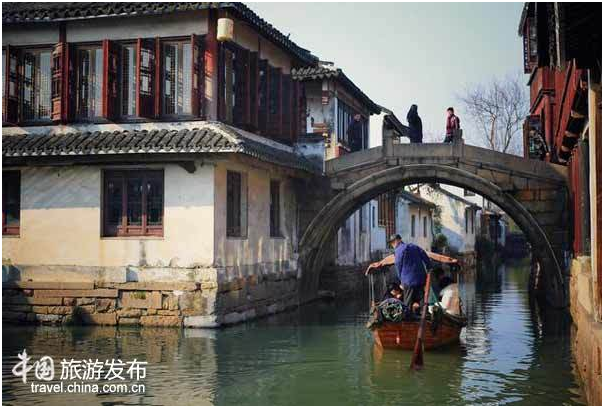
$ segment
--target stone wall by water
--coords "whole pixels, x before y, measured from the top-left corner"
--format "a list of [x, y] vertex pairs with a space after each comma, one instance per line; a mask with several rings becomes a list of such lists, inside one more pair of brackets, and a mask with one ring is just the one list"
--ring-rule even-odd
[[58, 324], [167, 326], [204, 327], [218, 327], [280, 312], [298, 305], [298, 285], [296, 273], [254, 275], [243, 278], [235, 278], [227, 282], [220, 282], [207, 276], [198, 281], [180, 282], [129, 282], [117, 283], [97, 281], [75, 282], [8, 281], [3, 283], [2, 293], [3, 309], [2, 320], [26, 324]]
[[576, 364], [578, 373], [583, 383], [583, 388], [589, 405], [601, 405], [602, 401], [601, 389], [602, 385], [602, 373], [601, 368], [602, 354], [602, 335], [601, 320], [598, 319], [594, 303], [593, 285], [591, 271], [590, 257], [580, 257], [573, 260], [571, 266], [570, 293], [570, 309], [573, 320], [572, 341], [572, 349]]

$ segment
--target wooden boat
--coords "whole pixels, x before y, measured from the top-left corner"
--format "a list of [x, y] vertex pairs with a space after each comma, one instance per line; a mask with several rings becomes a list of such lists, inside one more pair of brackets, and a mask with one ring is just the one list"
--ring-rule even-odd
[[[419, 326], [419, 321], [404, 321], [399, 323], [389, 322], [384, 322], [376, 324], [371, 328], [375, 342], [379, 346], [385, 348], [391, 348], [407, 350], [413, 350], [417, 338], [417, 334]], [[436, 329], [432, 331], [430, 319], [426, 323], [426, 329], [424, 335], [424, 349], [429, 350], [458, 342], [462, 328], [465, 326], [465, 320], [449, 317], [449, 315], [445, 314]]]
[[[372, 302], [372, 318], [367, 326], [372, 332], [376, 345], [383, 348], [390, 348], [408, 350], [413, 350], [416, 342], [420, 324], [419, 320], [396, 322], [377, 319], [379, 313], [376, 302]], [[436, 325], [433, 319], [433, 315], [429, 315], [426, 324], [424, 334], [424, 350], [430, 350], [458, 342], [462, 328], [466, 326], [467, 320], [459, 307], [460, 315], [449, 314], [443, 309]], [[433, 261], [442, 265], [448, 265], [456, 283], [459, 270], [459, 265], [456, 259], [427, 251], [429, 256]], [[394, 257], [390, 256], [381, 261], [376, 269], [380, 269], [384, 266], [391, 266], [394, 262]], [[372, 275], [369, 275], [373, 301], [374, 281]]]

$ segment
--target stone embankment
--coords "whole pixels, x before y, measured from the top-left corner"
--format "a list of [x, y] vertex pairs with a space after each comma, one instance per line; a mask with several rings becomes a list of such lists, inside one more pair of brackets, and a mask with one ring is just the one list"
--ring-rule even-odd
[[233, 279], [221, 284], [214, 280], [195, 282], [129, 282], [117, 283], [96, 281], [92, 282], [62, 282], [16, 281], [3, 282], [2, 295], [3, 308], [2, 317], [4, 321], [26, 324], [87, 325], [116, 325], [214, 327], [231, 324], [276, 313], [297, 305], [297, 280], [295, 274], [270, 274]]

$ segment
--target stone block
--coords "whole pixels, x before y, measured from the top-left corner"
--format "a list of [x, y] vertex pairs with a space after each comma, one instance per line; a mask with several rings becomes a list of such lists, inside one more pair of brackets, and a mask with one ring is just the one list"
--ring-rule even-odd
[[157, 309], [146, 309], [144, 314], [147, 315], [156, 315], [157, 313]]
[[48, 313], [48, 306], [33, 306], [32, 308], [32, 312], [38, 314], [44, 314]]
[[126, 308], [155, 309], [162, 309], [162, 297], [161, 292], [156, 291], [152, 292], [136, 291], [123, 291], [120, 298], [121, 307]]
[[168, 293], [170, 294], [165, 294], [163, 295], [162, 304], [162, 308], [168, 310], [178, 310], [179, 306], [179, 297], [172, 293]]
[[140, 324], [143, 326], [155, 326], [176, 327], [181, 325], [182, 321], [181, 317], [175, 316], [164, 316], [157, 315], [153, 316], [142, 316], [140, 319]]
[[46, 305], [61, 306], [63, 303], [62, 298], [48, 297], [35, 297], [15, 296], [10, 299], [10, 304], [18, 304], [41, 305]]
[[100, 299], [96, 299], [95, 305], [96, 309], [96, 311], [100, 313], [101, 312], [113, 311], [115, 309], [116, 305], [116, 300], [114, 299], [106, 298], [102, 298]]
[[198, 288], [198, 284], [195, 282], [156, 282], [151, 281], [147, 282], [131, 282], [121, 283], [101, 282], [97, 283], [97, 287], [102, 287], [113, 288], [121, 290], [136, 291], [172, 291], [176, 290], [187, 291], [193, 291]]
[[117, 311], [117, 315], [121, 318], [130, 318], [139, 317], [143, 314], [141, 309], [121, 309]]
[[178, 297], [178, 304], [180, 309], [184, 310], [188, 309], [201, 311], [203, 309], [202, 298], [202, 291], [196, 291], [194, 292], [187, 292]]
[[93, 305], [84, 305], [82, 306], [75, 306], [74, 309], [73, 313], [76, 314], [91, 314], [95, 312], [95, 306]]
[[121, 325], [138, 326], [140, 323], [139, 318], [127, 317], [120, 317], [118, 321], [118, 325], [123, 326]]
[[3, 287], [9, 288], [30, 289], [43, 290], [47, 289], [51, 290], [78, 289], [94, 289], [94, 282], [51, 282], [29, 281], [10, 281], [3, 283]]
[[74, 297], [78, 298], [91, 297], [100, 298], [98, 297], [116, 298], [118, 295], [118, 290], [114, 289], [96, 289], [92, 290], [35, 290], [35, 297]]
[[93, 313], [91, 314], [83, 314], [80, 316], [82, 323], [92, 325], [108, 325], [113, 326], [117, 324], [117, 313]]
[[75, 302], [75, 305], [80, 306], [86, 305], [90, 305], [95, 303], [95, 299], [93, 298], [77, 298]]
[[216, 315], [199, 315], [195, 316], [186, 316], [184, 319], [184, 326], [188, 327], [205, 328], [216, 328], [220, 326], [220, 324]]
[[63, 298], [63, 305], [66, 306], [75, 306], [76, 304], [77, 299], [75, 298]]
[[61, 315], [53, 314], [36, 314], [35, 321], [41, 322], [44, 323], [59, 323], [63, 320]]
[[48, 307], [48, 313], [53, 314], [61, 315], [65, 315], [72, 314], [74, 309], [74, 307], [70, 306], [52, 306]]
[[180, 314], [179, 310], [158, 310], [157, 313], [158, 315], [167, 316], [177, 316]]

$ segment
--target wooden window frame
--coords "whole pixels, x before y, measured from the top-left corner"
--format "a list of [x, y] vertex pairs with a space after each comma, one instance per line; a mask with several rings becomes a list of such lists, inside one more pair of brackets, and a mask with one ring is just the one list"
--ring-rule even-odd
[[[19, 124], [26, 125], [50, 125], [53, 123], [52, 118], [53, 90], [52, 92], [53, 72], [53, 46], [35, 46], [33, 47], [24, 47], [20, 53], [20, 68], [22, 71], [19, 80]], [[50, 67], [49, 78], [51, 85], [49, 105], [49, 114], [48, 118], [26, 120], [24, 117], [24, 108], [25, 72], [25, 56], [27, 53], [38, 52], [43, 52], [45, 51], [50, 53]]]
[[[17, 170], [6, 170], [2, 172], [3, 185], [2, 202], [2, 236], [20, 236], [20, 224], [21, 202], [21, 171]], [[5, 183], [8, 183], [9, 179], [13, 177], [17, 178], [18, 185], [18, 189], [19, 215], [17, 225], [10, 225], [10, 226], [6, 224], [6, 210], [7, 190], [5, 187]]]
[[416, 228], [416, 216], [417, 215], [413, 214], [411, 216], [411, 230], [410, 234], [411, 238], [415, 238]]
[[[272, 179], [271, 178], [269, 186], [269, 207], [269, 230], [271, 238], [284, 238], [281, 228], [282, 202], [281, 186], [282, 184], [281, 180]], [[273, 194], [276, 185], [276, 197], [277, 203], [275, 204], [273, 200], [275, 198]]]
[[[73, 48], [74, 54], [72, 59], [70, 55], [70, 65], [73, 65], [74, 94], [67, 93], [72, 98], [73, 108], [73, 118], [75, 122], [86, 123], [96, 123], [103, 122], [107, 119], [104, 116], [104, 106], [106, 103], [106, 95], [104, 94], [106, 78], [105, 79], [106, 74], [105, 70], [106, 64], [106, 57], [103, 42], [97, 42], [83, 43], [73, 44]], [[100, 75], [101, 88], [100, 93], [100, 106], [97, 108], [98, 112], [95, 116], [83, 116], [80, 114], [79, 99], [79, 95], [81, 87], [80, 56], [80, 50], [100, 50], [103, 60], [101, 64], [101, 70], [95, 74]]]
[[[103, 171], [102, 184], [102, 238], [128, 237], [163, 237], [165, 221], [165, 190], [164, 169], [107, 169]], [[155, 225], [151, 226], [147, 225], [147, 191], [143, 187], [141, 202], [141, 226], [127, 224], [127, 209], [128, 197], [127, 184], [128, 178], [138, 174], [142, 177], [142, 184], [145, 185], [147, 180], [151, 178], [161, 181], [162, 201], [162, 221], [161, 225]], [[107, 184], [108, 180], [113, 178], [121, 181], [122, 190], [121, 205], [121, 222], [117, 225], [109, 225], [107, 218], [109, 201], [108, 201]]]
[[427, 216], [423, 216], [422, 225], [423, 223], [423, 237], [426, 238], [428, 237], [427, 228], [428, 227]]

